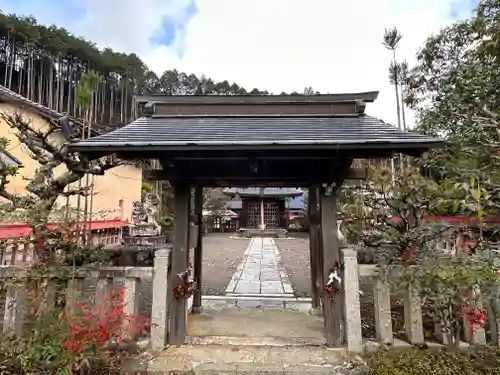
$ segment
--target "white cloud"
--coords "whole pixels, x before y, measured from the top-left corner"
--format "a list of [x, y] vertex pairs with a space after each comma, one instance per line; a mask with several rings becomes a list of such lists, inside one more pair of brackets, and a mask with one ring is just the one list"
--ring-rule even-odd
[[[171, 48], [154, 46], [149, 43], [149, 38], [161, 24], [161, 17], [167, 13], [182, 15], [185, 0], [135, 0], [111, 1], [85, 0], [89, 13], [98, 16], [80, 25], [81, 31], [88, 38], [127, 52], [136, 51], [152, 69], [159, 73], [174, 68], [191, 73], [204, 74], [214, 79], [234, 81], [249, 89], [255, 87], [277, 93], [284, 91], [302, 91], [307, 85], [322, 92], [347, 92], [381, 90], [376, 104], [369, 105], [366, 112], [396, 124], [394, 89], [388, 84], [387, 69], [392, 54], [380, 45], [384, 28], [397, 26], [404, 35], [397, 55], [412, 62], [416, 51], [430, 34], [450, 22], [450, 6], [454, 0], [352, 0], [348, 1], [322, 0], [197, 0], [198, 11], [185, 30], [185, 52], [180, 60]], [[409, 112], [406, 117], [411, 123], [413, 115]]]
[[154, 47], [149, 40], [161, 29], [163, 17], [181, 20], [185, 19], [185, 13], [190, 0], [80, 0], [87, 11], [87, 15], [74, 26], [75, 33], [83, 36], [87, 39], [97, 43], [100, 47], [109, 46], [118, 51], [130, 53], [134, 52], [140, 56], [149, 55]]

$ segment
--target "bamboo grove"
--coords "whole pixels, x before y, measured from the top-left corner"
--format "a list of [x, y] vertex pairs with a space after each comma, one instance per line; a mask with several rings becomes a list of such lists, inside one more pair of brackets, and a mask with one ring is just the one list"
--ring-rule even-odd
[[77, 87], [83, 75], [89, 71], [94, 71], [102, 77], [95, 90], [92, 100], [92, 117], [90, 121], [95, 129], [104, 132], [126, 124], [132, 120], [132, 94], [154, 93], [195, 95], [204, 94], [232, 95], [237, 94], [267, 94], [267, 92], [254, 89], [249, 92], [235, 83], [231, 84], [227, 81], [215, 82], [209, 78], [190, 75], [174, 70], [165, 71], [159, 78], [136, 54], [123, 54], [108, 48], [101, 50], [93, 43], [69, 33], [66, 29], [55, 26], [46, 26], [39, 24], [36, 18], [0, 13], [0, 84], [34, 101], [60, 112], [65, 112], [74, 117], [83, 118], [85, 110], [77, 101]]

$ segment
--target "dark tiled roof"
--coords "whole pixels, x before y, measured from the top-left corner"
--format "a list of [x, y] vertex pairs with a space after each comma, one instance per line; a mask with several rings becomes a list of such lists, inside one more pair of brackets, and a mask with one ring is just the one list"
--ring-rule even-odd
[[236, 148], [243, 146], [273, 146], [278, 145], [287, 147], [300, 146], [321, 146], [330, 148], [361, 148], [376, 145], [398, 146], [400, 148], [426, 148], [439, 145], [442, 141], [435, 138], [402, 131], [373, 117], [364, 115], [347, 117], [285, 117], [281, 116], [269, 117], [143, 117], [126, 126], [106, 134], [73, 144], [71, 148], [76, 151], [99, 151], [110, 152], [151, 148], [167, 150], [192, 148], [199, 149], [225, 147], [232, 146]]
[[[28, 108], [35, 113], [39, 115], [47, 118], [54, 121], [57, 124], [56, 120], [60, 119], [63, 115], [63, 114], [29, 99], [1, 85], [0, 86], [0, 101], [4, 101], [16, 104]], [[86, 126], [82, 121], [72, 117], [70, 117], [72, 122], [79, 128], [82, 128]], [[98, 134], [93, 128], [92, 135]]]
[[228, 208], [232, 210], [238, 210], [242, 209], [242, 201], [240, 200], [231, 200], [226, 202]]
[[[264, 188], [264, 196], [299, 196], [303, 194], [302, 190], [298, 188]], [[255, 196], [259, 196], [262, 188], [227, 188], [222, 191], [226, 194], [231, 195], [239, 194], [241, 196], [246, 196], [250, 195]]]

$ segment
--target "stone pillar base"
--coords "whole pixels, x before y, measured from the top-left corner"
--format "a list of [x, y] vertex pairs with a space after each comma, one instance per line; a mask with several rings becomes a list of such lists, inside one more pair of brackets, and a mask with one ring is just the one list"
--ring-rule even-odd
[[194, 314], [201, 314], [203, 311], [203, 306], [193, 306], [191, 310], [191, 313]]
[[319, 308], [312, 308], [309, 310], [309, 314], [315, 316], [322, 316], [322, 309], [318, 307]]

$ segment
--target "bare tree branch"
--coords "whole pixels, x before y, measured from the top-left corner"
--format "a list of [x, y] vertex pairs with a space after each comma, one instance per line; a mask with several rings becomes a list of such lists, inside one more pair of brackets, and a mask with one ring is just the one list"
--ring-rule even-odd
[[[68, 152], [68, 142], [58, 142], [56, 137], [63, 138], [62, 133], [55, 123], [48, 122], [48, 129], [36, 129], [30, 120], [26, 119], [21, 113], [0, 113], [0, 118], [6, 122], [20, 142], [26, 147], [29, 154], [40, 165], [26, 187], [29, 196], [20, 197], [8, 192], [6, 186], [9, 178], [12, 174], [4, 170], [0, 177], [0, 195], [12, 202], [16, 206], [34, 205], [37, 200], [43, 200], [52, 205], [59, 196], [70, 195], [88, 195], [88, 187], [65, 192], [66, 188], [73, 183], [79, 181], [86, 174], [103, 175], [108, 170], [121, 164], [120, 160], [114, 155], [108, 156], [95, 160], [89, 160], [81, 154]], [[54, 176], [54, 170], [61, 165], [66, 166], [66, 172], [58, 176]]]

